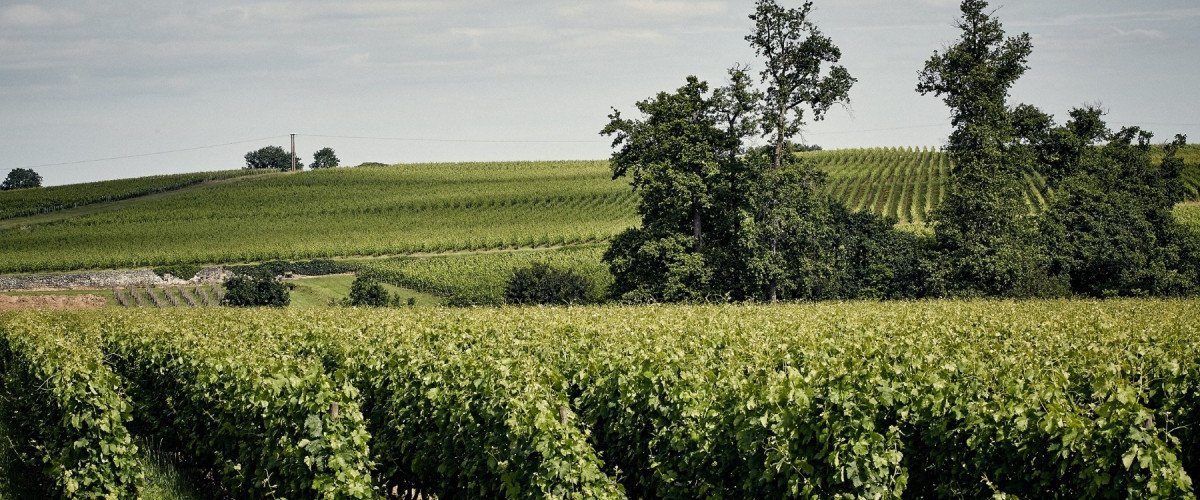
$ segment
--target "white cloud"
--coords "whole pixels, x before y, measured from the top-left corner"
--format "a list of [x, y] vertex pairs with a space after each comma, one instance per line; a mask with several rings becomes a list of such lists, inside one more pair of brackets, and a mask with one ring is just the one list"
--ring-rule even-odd
[[699, 17], [720, 14], [726, 11], [726, 3], [719, 1], [656, 0], [623, 0], [622, 3], [625, 7], [639, 11], [646, 14], [665, 17]]
[[12, 26], [43, 27], [59, 24], [80, 22], [81, 18], [79, 14], [69, 11], [52, 11], [34, 4], [15, 4], [0, 10], [0, 24]]
[[1114, 27], [1113, 30], [1119, 37], [1124, 38], [1146, 39], [1155, 40], [1164, 40], [1168, 38], [1166, 34], [1161, 30], [1149, 29], [1134, 29], [1126, 30]]

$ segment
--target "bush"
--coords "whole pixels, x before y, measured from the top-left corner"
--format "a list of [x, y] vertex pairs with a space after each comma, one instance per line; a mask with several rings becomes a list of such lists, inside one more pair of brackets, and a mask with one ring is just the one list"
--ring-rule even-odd
[[153, 272], [164, 278], [167, 274], [183, 280], [191, 280], [202, 268], [202, 266], [185, 264], [175, 264], [177, 265], [161, 266], [153, 268]]
[[350, 306], [385, 307], [393, 303], [389, 293], [377, 279], [373, 277], [365, 275], [358, 275], [352, 284], [349, 297]]
[[314, 153], [314, 158], [311, 167], [313, 169], [330, 168], [339, 167], [340, 162], [332, 148], [326, 147]]
[[283, 275], [289, 273], [307, 276], [319, 276], [354, 272], [357, 268], [352, 264], [325, 259], [314, 259], [303, 261], [283, 261], [279, 260], [253, 264], [227, 267], [230, 271], [240, 274], [267, 274], [273, 276]]
[[[281, 147], [277, 146], [267, 146], [258, 150], [249, 152], [245, 155], [246, 169], [274, 169], [284, 171], [292, 170], [292, 159], [291, 154], [286, 151]], [[297, 157], [296, 164], [296, 170], [302, 170], [303, 164]]]
[[234, 275], [223, 283], [226, 293], [221, 303], [229, 306], [246, 307], [261, 306], [284, 307], [291, 303], [287, 285], [274, 277], [264, 274], [246, 275]]
[[0, 190], [8, 190], [34, 188], [41, 187], [42, 177], [31, 169], [17, 168], [10, 171], [7, 177], [0, 185]]
[[545, 263], [537, 262], [527, 267], [516, 270], [505, 288], [505, 302], [512, 304], [577, 304], [589, 301], [589, 292], [592, 288], [588, 278], [570, 269], [555, 268]]

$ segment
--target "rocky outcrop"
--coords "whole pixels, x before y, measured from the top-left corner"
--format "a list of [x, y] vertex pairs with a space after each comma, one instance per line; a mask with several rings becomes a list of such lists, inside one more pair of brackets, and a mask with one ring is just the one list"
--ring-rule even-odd
[[118, 287], [129, 287], [179, 285], [219, 283], [232, 274], [220, 266], [201, 269], [191, 280], [183, 280], [170, 275], [161, 276], [148, 269], [111, 271], [101, 271], [55, 274], [21, 275], [0, 275], [0, 290], [52, 290], [75, 289], [102, 289]]

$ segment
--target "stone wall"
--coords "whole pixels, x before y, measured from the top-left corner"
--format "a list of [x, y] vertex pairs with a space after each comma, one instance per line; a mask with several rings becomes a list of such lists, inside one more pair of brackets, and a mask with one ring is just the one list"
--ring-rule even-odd
[[161, 277], [149, 269], [113, 271], [102, 271], [56, 274], [20, 275], [0, 275], [0, 290], [52, 290], [75, 289], [104, 289], [118, 287], [164, 286], [220, 283], [232, 273], [218, 266], [205, 268], [200, 271], [190, 280], [183, 280], [170, 275]]

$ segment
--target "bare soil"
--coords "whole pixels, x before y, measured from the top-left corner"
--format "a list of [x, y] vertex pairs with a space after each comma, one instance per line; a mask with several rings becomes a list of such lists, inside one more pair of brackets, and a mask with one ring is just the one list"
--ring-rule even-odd
[[28, 295], [16, 296], [0, 295], [0, 312], [19, 310], [63, 310], [94, 309], [104, 307], [107, 303], [106, 298], [96, 295], [87, 294], [83, 295]]

